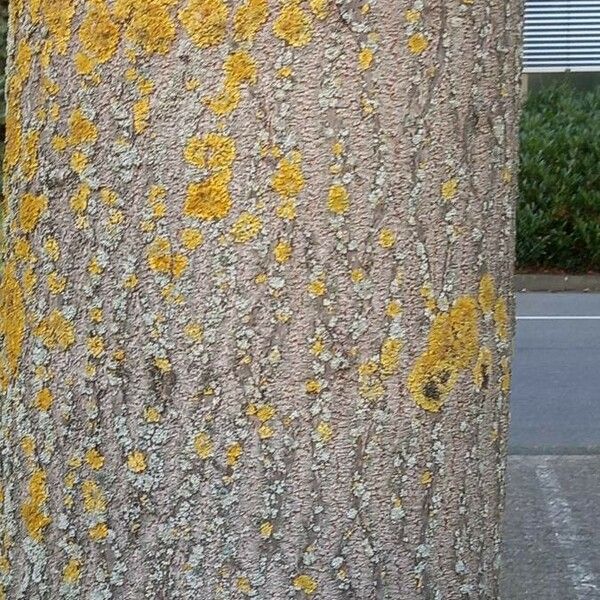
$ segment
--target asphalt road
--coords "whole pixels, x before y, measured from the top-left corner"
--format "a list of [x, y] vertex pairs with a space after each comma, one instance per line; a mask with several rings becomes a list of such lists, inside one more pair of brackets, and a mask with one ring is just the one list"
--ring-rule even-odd
[[509, 467], [504, 532], [503, 600], [600, 600], [600, 294], [533, 294], [519, 294], [517, 308], [518, 319], [513, 374]]

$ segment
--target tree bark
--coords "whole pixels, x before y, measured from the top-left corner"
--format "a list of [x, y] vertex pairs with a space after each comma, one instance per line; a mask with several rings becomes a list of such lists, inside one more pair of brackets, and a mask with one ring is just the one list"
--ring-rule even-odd
[[302, 0], [12, 0], [10, 31], [6, 160], [7, 242], [1, 293], [2, 548], [0, 558], [3, 598], [288, 599], [497, 599], [512, 334], [513, 217], [516, 191], [520, 3], [516, 0], [431, 0], [424, 2]]

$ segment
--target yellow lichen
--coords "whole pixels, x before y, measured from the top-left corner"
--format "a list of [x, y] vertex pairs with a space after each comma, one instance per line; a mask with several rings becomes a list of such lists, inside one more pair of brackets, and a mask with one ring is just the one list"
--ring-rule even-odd
[[312, 379], [307, 381], [305, 385], [305, 389], [306, 393], [311, 394], [317, 394], [321, 391], [322, 387], [321, 383], [316, 380]]
[[87, 117], [81, 108], [78, 108], [74, 110], [69, 119], [69, 141], [71, 145], [75, 146], [83, 144], [92, 144], [96, 142], [98, 138], [98, 129], [94, 123]]
[[329, 422], [324, 421], [320, 421], [317, 426], [316, 430], [321, 440], [326, 443], [332, 439], [333, 435], [333, 430]]
[[398, 368], [400, 354], [403, 344], [399, 339], [393, 338], [387, 338], [383, 343], [381, 349], [381, 356], [380, 360], [381, 366], [381, 372], [383, 376], [390, 376], [396, 372]]
[[75, 331], [73, 325], [58, 309], [54, 309], [49, 315], [41, 320], [34, 330], [35, 335], [40, 338], [43, 344], [50, 349], [59, 349], [65, 351], [75, 342]]
[[46, 474], [44, 470], [40, 469], [36, 469], [31, 476], [28, 487], [28, 497], [21, 507], [21, 515], [29, 536], [35, 541], [40, 542], [43, 540], [44, 531], [50, 524], [52, 520], [44, 511], [44, 505], [48, 498], [48, 493], [46, 483]]
[[328, 194], [328, 207], [330, 211], [336, 214], [341, 215], [347, 212], [349, 207], [349, 196], [346, 189], [343, 185], [337, 184], [331, 187]]
[[286, 241], [282, 240], [277, 243], [274, 249], [274, 255], [275, 259], [278, 263], [282, 264], [288, 261], [292, 254], [292, 247], [290, 243]]
[[203, 243], [204, 239], [202, 234], [199, 230], [192, 228], [186, 228], [181, 232], [180, 236], [182, 245], [188, 250], [192, 251], [199, 247]]
[[45, 412], [49, 411], [53, 403], [53, 396], [51, 392], [48, 388], [43, 388], [37, 393], [35, 403], [38, 409]]
[[227, 30], [229, 8], [224, 0], [188, 0], [186, 7], [179, 12], [178, 16], [185, 30], [194, 43], [200, 48], [205, 48], [218, 45], [224, 41]]
[[190, 138], [187, 143], [184, 152], [184, 157], [188, 163], [199, 168], [208, 168], [212, 170], [226, 169], [230, 167], [235, 159], [236, 151], [234, 140], [229, 137], [214, 133], [210, 133], [200, 138], [196, 137]]
[[169, 274], [176, 278], [180, 277], [188, 266], [189, 259], [184, 254], [173, 254], [171, 251], [171, 243], [167, 238], [158, 236], [150, 246], [147, 255], [148, 266], [154, 271], [165, 274]]
[[85, 460], [91, 469], [96, 470], [100, 470], [103, 466], [105, 462], [104, 456], [95, 448], [91, 448], [85, 452]]
[[61, 294], [65, 290], [67, 281], [66, 277], [62, 276], [55, 272], [49, 274], [47, 279], [48, 289], [52, 295], [56, 295]]
[[227, 448], [226, 455], [226, 461], [228, 466], [235, 467], [237, 463], [243, 452], [242, 445], [238, 442], [232, 444]]
[[438, 412], [455, 385], [461, 372], [472, 364], [477, 355], [479, 336], [477, 303], [472, 298], [464, 296], [456, 300], [448, 313], [441, 313], [436, 316], [429, 334], [425, 351], [418, 357], [409, 375], [407, 385], [416, 404], [427, 411]]
[[108, 536], [108, 531], [109, 533], [108, 527], [106, 523], [102, 522], [97, 524], [90, 528], [88, 533], [91, 539], [95, 541], [100, 541], [104, 539]]
[[252, 41], [265, 24], [268, 18], [269, 13], [268, 6], [268, 0], [246, 0], [246, 3], [239, 7], [234, 16], [234, 25], [235, 39], [239, 41]]
[[104, 342], [101, 336], [95, 335], [89, 337], [86, 344], [88, 351], [93, 357], [97, 357], [101, 356], [104, 352]]
[[91, 194], [91, 189], [88, 184], [84, 183], [79, 186], [77, 191], [70, 199], [70, 206], [72, 210], [76, 215], [80, 215], [86, 211]]
[[490, 314], [494, 309], [496, 298], [495, 286], [493, 277], [487, 272], [482, 278], [480, 282], [479, 289], [478, 299], [481, 310], [485, 314]]
[[148, 54], [164, 54], [168, 53], [176, 36], [176, 27], [169, 10], [179, 0], [116, 0], [114, 7], [114, 13], [117, 20], [125, 24], [125, 35], [128, 40]]
[[21, 199], [19, 203], [19, 223], [22, 230], [28, 233], [34, 231], [41, 216], [47, 209], [48, 205], [48, 201], [46, 197], [42, 195], [37, 196], [30, 194], [25, 194]]
[[322, 20], [326, 19], [329, 13], [329, 0], [309, 0], [309, 5], [312, 12], [317, 19]]
[[392, 248], [396, 242], [396, 234], [391, 229], [387, 228], [383, 228], [380, 232], [378, 242], [379, 240], [379, 245], [383, 248], [388, 249]]
[[305, 574], [301, 574], [296, 576], [293, 580], [293, 584], [294, 588], [298, 590], [303, 592], [308, 595], [311, 595], [315, 593], [318, 587], [317, 582], [310, 576]]
[[228, 215], [231, 209], [232, 202], [228, 186], [231, 179], [231, 174], [229, 170], [223, 170], [201, 182], [196, 183], [192, 183], [188, 186], [187, 195], [183, 209], [186, 216], [202, 220], [218, 220], [222, 219]]
[[251, 585], [250, 580], [246, 577], [238, 577], [236, 582], [236, 586], [238, 590], [244, 594], [248, 595], [252, 593], [253, 589]]
[[290, 0], [284, 4], [279, 15], [275, 21], [273, 26], [273, 30], [276, 36], [284, 41], [288, 44], [294, 47], [302, 47], [309, 43], [312, 37], [312, 27], [309, 17], [302, 9], [299, 4], [298, 0]]
[[214, 445], [209, 435], [205, 432], [201, 432], [196, 435], [194, 441], [194, 445], [196, 452], [201, 459], [205, 460], [213, 456], [214, 452]]
[[478, 391], [487, 387], [491, 377], [492, 359], [492, 354], [490, 349], [486, 347], [482, 347], [479, 352], [477, 360], [472, 370], [475, 386]]
[[31, 181], [37, 173], [39, 165], [38, 158], [39, 143], [40, 133], [37, 131], [28, 131], [23, 137], [21, 152], [22, 152], [21, 161], [21, 169], [24, 177], [27, 181]]
[[135, 102], [132, 109], [133, 117], [133, 126], [136, 134], [141, 134], [149, 127], [150, 111], [150, 99], [146, 97]]
[[301, 156], [298, 152], [293, 152], [289, 159], [285, 158], [281, 160], [274, 175], [273, 176], [271, 182], [273, 189], [281, 196], [285, 198], [292, 198], [298, 196], [304, 187], [305, 182], [301, 167]]
[[501, 341], [506, 341], [508, 338], [508, 314], [507, 303], [504, 298], [497, 298], [494, 308], [494, 319], [496, 326], [496, 332]]
[[444, 200], [452, 200], [456, 195], [458, 190], [459, 182], [458, 178], [451, 178], [443, 183], [441, 187], [441, 195]]
[[130, 470], [135, 473], [140, 473], [144, 472], [147, 468], [147, 464], [145, 454], [138, 450], [131, 452], [128, 456], [127, 461], [127, 465]]
[[418, 55], [424, 52], [428, 47], [429, 43], [426, 37], [421, 33], [415, 33], [410, 37], [408, 41], [408, 45], [409, 49], [412, 54]]
[[65, 583], [72, 584], [76, 582], [80, 579], [81, 575], [81, 570], [82, 564], [80, 560], [73, 558], [71, 558], [63, 570], [63, 580]]
[[82, 492], [84, 511], [91, 513], [101, 513], [106, 510], [107, 502], [104, 494], [96, 482], [88, 479], [82, 483]]
[[359, 53], [358, 60], [359, 66], [361, 70], [366, 70], [370, 68], [373, 62], [374, 57], [374, 53], [372, 49], [368, 48], [363, 48]]
[[386, 316], [393, 319], [396, 318], [402, 314], [402, 307], [400, 303], [396, 300], [391, 300], [386, 307]]
[[273, 525], [270, 521], [266, 521], [262, 523], [261, 524], [259, 530], [260, 534], [263, 539], [267, 539], [270, 538], [273, 532]]
[[88, 11], [79, 29], [79, 38], [83, 48], [92, 59], [99, 64], [103, 64], [111, 60], [116, 53], [120, 37], [118, 26], [113, 22], [109, 8], [104, 0], [90, 0]]
[[236, 243], [246, 243], [256, 238], [262, 230], [262, 221], [259, 217], [248, 212], [243, 212], [236, 221], [232, 227], [232, 234]]
[[324, 295], [326, 293], [327, 289], [326, 285], [324, 281], [320, 279], [316, 279], [311, 282], [308, 287], [308, 290], [311, 295], [315, 297], [319, 297]]
[[71, 37], [71, 27], [76, 8], [75, 3], [71, 0], [42, 0], [40, 8], [47, 28], [49, 32], [55, 49], [58, 54], [65, 54], [67, 50]]

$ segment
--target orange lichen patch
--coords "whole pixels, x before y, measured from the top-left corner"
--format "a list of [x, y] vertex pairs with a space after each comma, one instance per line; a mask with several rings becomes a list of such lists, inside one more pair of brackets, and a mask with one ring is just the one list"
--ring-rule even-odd
[[400, 339], [393, 338], [387, 338], [383, 343], [381, 349], [380, 366], [381, 364], [381, 373], [384, 377], [393, 375], [398, 370], [400, 355], [403, 345]]
[[292, 199], [286, 199], [281, 202], [277, 207], [275, 211], [277, 216], [282, 219], [289, 220], [294, 220], [297, 216], [296, 202]]
[[481, 309], [484, 314], [489, 314], [493, 311], [496, 300], [496, 294], [494, 280], [492, 276], [488, 273], [481, 278], [479, 288], [478, 301]]
[[150, 98], [144, 97], [135, 102], [132, 109], [134, 130], [137, 135], [141, 134], [149, 127], [150, 113]]
[[404, 13], [406, 21], [411, 24], [415, 24], [416, 23], [420, 20], [421, 16], [421, 14], [419, 10], [413, 9], [408, 9]]
[[478, 391], [487, 387], [491, 378], [492, 362], [492, 354], [490, 349], [486, 347], [482, 347], [479, 352], [477, 360], [472, 370], [475, 386]]
[[41, 216], [47, 209], [48, 205], [48, 201], [46, 197], [42, 195], [37, 196], [30, 194], [25, 194], [21, 199], [19, 203], [19, 223], [22, 230], [28, 233], [34, 231]]
[[203, 330], [202, 325], [195, 321], [191, 321], [184, 327], [184, 332], [187, 338], [193, 341], [198, 342], [202, 341], [204, 333]]
[[143, 472], [147, 469], [147, 465], [146, 458], [143, 452], [139, 451], [133, 451], [128, 455], [127, 462], [127, 467], [133, 472], [138, 474]]
[[21, 515], [29, 536], [35, 541], [40, 542], [43, 540], [44, 531], [50, 524], [52, 520], [44, 511], [44, 505], [48, 498], [48, 493], [46, 483], [46, 474], [44, 470], [40, 469], [36, 469], [32, 474], [28, 487], [28, 497], [21, 507]]
[[43, 388], [37, 393], [35, 401], [36, 407], [40, 410], [45, 412], [49, 411], [53, 403], [53, 396], [51, 392], [48, 388]]
[[104, 456], [95, 448], [90, 448], [92, 449], [87, 450], [84, 457], [86, 462], [92, 470], [98, 470], [102, 468], [105, 462]]
[[77, 108], [72, 113], [69, 119], [69, 140], [70, 144], [75, 146], [83, 144], [94, 144], [98, 138], [98, 129], [94, 123], [86, 116], [81, 108]]
[[36, 447], [36, 443], [34, 438], [30, 435], [25, 435], [21, 440], [21, 447], [24, 455], [30, 458], [35, 454]]
[[501, 341], [506, 341], [508, 338], [508, 314], [507, 303], [504, 298], [497, 298], [494, 308], [494, 319], [496, 326], [496, 332]]
[[41, 339], [42, 343], [49, 349], [59, 349], [65, 351], [75, 342], [75, 331], [72, 323], [66, 319], [62, 313], [58, 309], [54, 309], [49, 315], [41, 320], [34, 330], [34, 334]]
[[274, 190], [281, 196], [285, 198], [292, 198], [298, 196], [304, 187], [305, 182], [301, 167], [301, 156], [299, 152], [293, 152], [289, 158], [283, 158], [279, 163], [276, 171], [272, 178], [271, 183]]
[[224, 41], [227, 30], [227, 26], [229, 11], [227, 4], [224, 0], [188, 0], [185, 8], [178, 12], [178, 16], [185, 30], [194, 43], [200, 48], [205, 48], [218, 45]]
[[96, 64], [103, 64], [111, 60], [115, 54], [119, 45], [120, 35], [118, 26], [113, 22], [109, 8], [104, 0], [89, 0], [87, 13], [79, 29], [78, 35], [83, 48], [87, 54]]
[[419, 356], [408, 377], [408, 387], [417, 405], [427, 411], [438, 412], [456, 384], [461, 371], [471, 366], [477, 355], [479, 335], [477, 303], [472, 298], [464, 296], [456, 300], [449, 312], [437, 314], [429, 334], [426, 350]]
[[146, 422], [154, 424], [159, 423], [161, 419], [161, 415], [158, 409], [154, 407], [150, 406], [145, 408], [144, 413], [144, 417]]
[[229, 190], [229, 185], [231, 178], [231, 172], [228, 170], [224, 170], [209, 177], [202, 182], [192, 183], [188, 186], [186, 199], [183, 211], [186, 216], [202, 220], [218, 220], [222, 219], [228, 215], [231, 209], [232, 202]]
[[71, 27], [76, 8], [75, 3], [71, 0], [42, 0], [40, 6], [42, 15], [52, 40], [54, 48], [58, 54], [65, 54], [67, 50], [71, 37]]
[[343, 185], [337, 184], [331, 187], [328, 194], [328, 207], [331, 212], [340, 215], [344, 214], [348, 211], [349, 205], [349, 196], [346, 189]]
[[318, 587], [317, 582], [313, 578], [305, 574], [301, 574], [296, 576], [293, 580], [293, 587], [297, 590], [301, 591], [308, 595], [311, 595], [315, 593]]
[[163, 237], [158, 237], [151, 245], [148, 251], [147, 259], [149, 265], [152, 270], [160, 273], [171, 274], [174, 278], [179, 278], [188, 266], [188, 258], [182, 254], [175, 254], [171, 253], [171, 244], [167, 238]]
[[214, 98], [210, 98], [206, 99], [206, 103], [213, 112], [218, 115], [225, 115], [230, 113], [237, 108], [241, 99], [241, 86], [245, 84], [254, 84], [257, 79], [257, 67], [255, 62], [251, 56], [245, 51], [238, 51], [230, 54], [225, 60], [223, 68], [225, 79], [222, 92]]
[[106, 497], [96, 482], [88, 479], [82, 483], [83, 506], [85, 511], [91, 513], [101, 513], [105, 511], [107, 506]]
[[429, 486], [433, 480], [433, 475], [431, 471], [429, 470], [424, 470], [420, 477], [420, 481], [421, 485], [425, 486]]
[[217, 170], [229, 168], [235, 159], [236, 153], [235, 143], [232, 138], [215, 133], [210, 133], [202, 137], [194, 137], [189, 139], [184, 150], [184, 158], [190, 164], [199, 168], [209, 168], [213, 170]]
[[168, 53], [176, 36], [176, 26], [169, 10], [179, 0], [116, 0], [114, 7], [114, 14], [116, 19], [125, 25], [125, 36], [133, 45], [140, 47], [147, 55]]
[[262, 221], [259, 217], [248, 212], [243, 212], [236, 221], [232, 227], [232, 234], [236, 243], [246, 243], [256, 238], [262, 230]]
[[252, 41], [265, 24], [269, 16], [268, 0], [247, 0], [246, 3], [239, 7], [234, 16], [234, 25], [235, 39], [238, 41]]
[[106, 523], [102, 522], [90, 528], [88, 532], [91, 539], [95, 541], [100, 541], [106, 538], [109, 532], [108, 527]]
[[16, 102], [9, 97], [5, 124], [6, 132], [6, 143], [4, 161], [4, 168], [7, 173], [13, 169], [18, 164], [20, 156], [22, 135], [21, 126], [21, 119], [19, 109], [15, 106]]
[[204, 432], [199, 432], [194, 439], [194, 447], [198, 455], [201, 459], [205, 460], [213, 456], [214, 452], [214, 445], [209, 435]]
[[8, 382], [16, 372], [21, 354], [25, 331], [25, 308], [23, 292], [17, 278], [15, 264], [10, 261], [6, 263], [0, 289], [0, 334], [4, 340], [2, 351], [2, 360], [0, 364], [0, 380], [2, 389], [6, 389]]
[[76, 583], [81, 577], [81, 572], [82, 564], [80, 560], [73, 558], [71, 558], [63, 570], [63, 582], [70, 584]]
[[230, 445], [229, 445], [226, 451], [226, 459], [227, 465], [231, 467], [235, 467], [243, 453], [243, 449], [241, 444], [238, 442], [236, 442]]
[[31, 181], [37, 173], [39, 167], [38, 156], [40, 132], [36, 131], [28, 131], [23, 137], [21, 152], [21, 170], [26, 181]]
[[273, 25], [273, 30], [276, 36], [284, 41], [288, 44], [294, 47], [302, 47], [309, 43], [312, 37], [312, 27], [309, 16], [303, 11], [298, 0], [290, 0], [284, 4], [279, 15]]
[[441, 194], [443, 199], [448, 201], [454, 199], [456, 195], [458, 190], [459, 182], [458, 178], [451, 178], [443, 183], [441, 186]]
[[408, 43], [408, 48], [412, 54], [418, 55], [424, 52], [428, 47], [429, 43], [426, 37], [421, 33], [415, 33], [409, 38]]
[[81, 175], [88, 165], [88, 159], [86, 155], [79, 151], [73, 152], [70, 162], [70, 166], [74, 172]]
[[312, 12], [317, 19], [322, 20], [326, 19], [329, 13], [329, 0], [309, 0], [309, 5]]

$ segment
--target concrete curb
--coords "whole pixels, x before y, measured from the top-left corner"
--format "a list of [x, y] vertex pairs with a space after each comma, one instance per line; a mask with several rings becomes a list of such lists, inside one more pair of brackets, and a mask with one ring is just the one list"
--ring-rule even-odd
[[516, 274], [514, 279], [515, 285], [515, 290], [521, 292], [525, 291], [530, 292], [600, 292], [600, 275], [542, 274]]

